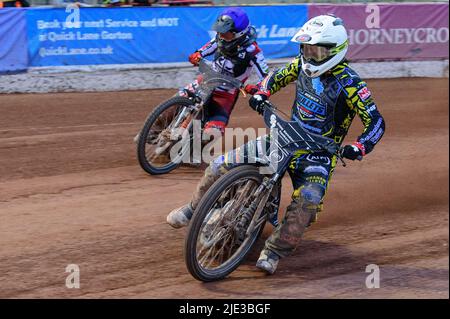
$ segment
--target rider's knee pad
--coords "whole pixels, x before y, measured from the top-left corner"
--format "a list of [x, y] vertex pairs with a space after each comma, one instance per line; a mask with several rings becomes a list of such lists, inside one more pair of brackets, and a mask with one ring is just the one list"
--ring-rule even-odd
[[304, 186], [300, 188], [300, 197], [303, 202], [309, 205], [317, 206], [318, 207], [321, 203], [324, 192], [323, 188], [317, 185], [313, 184], [305, 184]]
[[216, 175], [221, 175], [225, 173], [227, 171], [225, 167], [226, 163], [225, 162], [225, 156], [223, 155], [221, 155], [217, 157], [212, 161], [210, 163], [209, 168], [211, 172], [211, 174]]
[[321, 204], [322, 198], [324, 195], [324, 189], [318, 185], [317, 185], [310, 183], [306, 183], [300, 187], [295, 190], [292, 196], [293, 199], [298, 201], [299, 202], [311, 205], [318, 206]]
[[318, 212], [320, 212], [322, 199], [324, 195], [324, 189], [318, 185], [313, 184], [311, 183], [307, 183], [294, 191], [293, 199], [297, 201], [302, 211], [311, 215], [309, 225], [316, 220]]
[[225, 133], [226, 123], [222, 121], [208, 121], [205, 125], [204, 129], [204, 133], [209, 135], [220, 136], [224, 134]]

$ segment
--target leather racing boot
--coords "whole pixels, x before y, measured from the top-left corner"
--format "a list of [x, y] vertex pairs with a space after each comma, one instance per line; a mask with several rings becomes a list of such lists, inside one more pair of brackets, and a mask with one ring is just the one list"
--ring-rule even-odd
[[169, 213], [166, 219], [167, 223], [174, 228], [181, 228], [187, 226], [193, 214], [193, 210], [190, 203], [174, 210]]
[[256, 267], [266, 272], [271, 275], [274, 274], [277, 268], [280, 257], [277, 254], [266, 248], [262, 250], [258, 260], [256, 264]]

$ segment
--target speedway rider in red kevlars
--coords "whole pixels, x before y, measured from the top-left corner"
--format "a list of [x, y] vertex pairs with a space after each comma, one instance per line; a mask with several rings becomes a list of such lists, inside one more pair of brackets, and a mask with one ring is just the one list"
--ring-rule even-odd
[[[216, 71], [236, 78], [240, 80], [244, 83], [251, 74], [253, 68], [260, 79], [262, 79], [268, 74], [268, 68], [264, 58], [262, 50], [258, 46], [256, 42], [256, 30], [250, 23], [248, 16], [241, 8], [226, 8], [219, 16], [212, 28], [218, 34], [210, 41], [201, 48], [189, 56], [189, 60], [193, 65], [197, 65], [202, 58], [213, 55], [213, 59], [212, 68]], [[204, 129], [206, 134], [212, 134], [211, 130], [217, 130], [223, 134], [229, 120], [232, 111], [237, 101], [239, 93], [238, 89], [219, 88], [214, 91], [211, 99], [206, 108], [207, 116], [206, 123]], [[197, 81], [195, 81], [180, 91], [179, 95], [187, 95], [184, 91], [197, 85]]]
[[[257, 34], [256, 29], [252, 26], [246, 13], [240, 8], [227, 8], [221, 12], [216, 21], [212, 26], [212, 30], [217, 31], [216, 36], [202, 47], [189, 56], [189, 60], [193, 65], [197, 66], [202, 58], [213, 56], [211, 67], [216, 72], [233, 77], [244, 83], [249, 77], [253, 69], [260, 81], [268, 74], [268, 68], [262, 51], [259, 47], [256, 41]], [[218, 87], [214, 90], [210, 99], [207, 103], [204, 110], [205, 114], [204, 134], [212, 136], [223, 135], [233, 109], [237, 101], [239, 94], [239, 90], [235, 88]], [[178, 91], [178, 95], [187, 97], [198, 85], [199, 78]], [[139, 134], [134, 137], [134, 142], [137, 143]], [[248, 86], [249, 91], [255, 86]]]

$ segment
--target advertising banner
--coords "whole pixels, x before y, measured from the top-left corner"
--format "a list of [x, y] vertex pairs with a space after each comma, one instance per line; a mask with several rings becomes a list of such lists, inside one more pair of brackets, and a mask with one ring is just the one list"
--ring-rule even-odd
[[13, 8], [4, 8], [0, 10], [0, 73], [15, 72], [26, 70], [28, 66], [28, 57], [26, 47], [27, 47], [26, 28], [26, 23], [24, 10]]
[[[216, 34], [210, 30], [219, 13], [224, 9], [219, 7], [211, 7], [191, 8], [187, 7], [159, 8], [83, 8], [79, 11], [71, 9], [36, 9], [27, 11], [27, 24], [29, 43], [28, 47], [31, 66], [93, 65], [106, 64], [187, 62], [187, 56], [202, 46]], [[307, 19], [307, 5], [293, 5], [291, 6], [261, 6], [243, 7], [258, 32], [258, 41], [267, 58], [278, 58], [295, 56], [298, 52], [298, 46], [289, 40]]]
[[330, 13], [342, 18], [348, 31], [350, 47], [348, 57], [352, 60], [413, 60], [440, 59], [449, 57], [449, 4], [439, 3], [409, 4], [367, 4], [331, 5], [309, 5], [309, 18], [322, 14]]

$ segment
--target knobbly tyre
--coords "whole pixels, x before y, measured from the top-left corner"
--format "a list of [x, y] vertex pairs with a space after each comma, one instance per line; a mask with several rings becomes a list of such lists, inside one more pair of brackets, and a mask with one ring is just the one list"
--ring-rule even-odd
[[[271, 132], [271, 149], [266, 158], [261, 159], [260, 165], [240, 165], [232, 169], [217, 180], [205, 194], [196, 209], [189, 226], [184, 246], [184, 254], [186, 266], [194, 278], [205, 282], [217, 280], [224, 278], [237, 268], [245, 258], [260, 235], [267, 220], [276, 226], [281, 193], [281, 182], [295, 151], [299, 150], [316, 151], [326, 151], [340, 159], [345, 167], [341, 154], [342, 150], [332, 139], [310, 133], [303, 129], [298, 122], [283, 120], [276, 112], [276, 107], [266, 100], [264, 107], [264, 122]], [[269, 168], [262, 175], [261, 167]]]
[[[194, 120], [200, 120], [202, 130], [205, 123], [204, 115], [204, 111], [213, 92], [217, 87], [226, 88], [237, 88], [243, 91], [243, 83], [235, 78], [214, 71], [207, 60], [203, 59], [199, 63], [199, 70], [200, 74], [197, 78], [198, 85], [193, 86], [191, 90], [185, 90], [186, 96], [177, 95], [160, 104], [148, 116], [140, 133], [136, 136], [137, 154], [140, 166], [148, 173], [153, 175], [169, 173], [180, 165], [187, 152], [190, 150]], [[170, 157], [172, 147], [180, 142], [183, 142], [182, 146], [173, 158]]]

